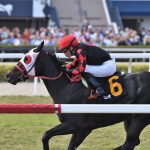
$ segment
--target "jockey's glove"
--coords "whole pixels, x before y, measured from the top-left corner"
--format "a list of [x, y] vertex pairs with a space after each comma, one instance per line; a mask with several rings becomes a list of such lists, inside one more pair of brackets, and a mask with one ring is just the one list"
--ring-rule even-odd
[[61, 70], [64, 74], [68, 74], [70, 78], [71, 76], [72, 78], [72, 74], [69, 68], [68, 70], [66, 67], [62, 67]]

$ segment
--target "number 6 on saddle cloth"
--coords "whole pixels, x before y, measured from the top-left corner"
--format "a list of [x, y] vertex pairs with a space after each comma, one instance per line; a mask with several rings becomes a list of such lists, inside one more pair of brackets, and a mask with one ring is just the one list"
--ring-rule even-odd
[[[96, 101], [99, 103], [106, 104], [121, 104], [132, 103], [132, 101], [129, 97], [127, 91], [125, 87], [124, 80], [124, 75], [121, 75], [121, 72], [117, 71], [116, 71], [114, 75], [107, 77], [97, 78], [97, 79], [104, 90], [105, 91], [105, 95], [99, 98], [100, 100]], [[88, 84], [90, 87], [89, 83]]]

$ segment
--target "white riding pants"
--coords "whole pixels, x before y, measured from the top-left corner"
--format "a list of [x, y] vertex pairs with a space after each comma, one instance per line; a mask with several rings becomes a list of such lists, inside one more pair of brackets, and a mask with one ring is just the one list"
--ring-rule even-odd
[[114, 74], [116, 70], [116, 65], [115, 60], [109, 60], [103, 63], [103, 64], [98, 66], [90, 65], [86, 65], [85, 72], [91, 73], [93, 76], [98, 77], [105, 77], [110, 76]]

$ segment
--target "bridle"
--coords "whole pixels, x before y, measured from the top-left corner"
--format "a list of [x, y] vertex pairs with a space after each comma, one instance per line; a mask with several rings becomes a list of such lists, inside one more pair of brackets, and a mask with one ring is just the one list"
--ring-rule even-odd
[[63, 74], [63, 72], [61, 72], [57, 75], [53, 77], [43, 76], [36, 76], [28, 75], [28, 73], [32, 70], [35, 65], [35, 62], [29, 71], [26, 71], [26, 70], [23, 64], [21, 62], [19, 63], [15, 66], [17, 70], [20, 70], [18, 71], [22, 74], [16, 79], [19, 80], [17, 79], [24, 80], [24, 78], [32, 78], [37, 77], [48, 80], [56, 80], [60, 78]]
[[[35, 62], [31, 68], [29, 69], [31, 70], [26, 71], [25, 66], [24, 67], [23, 63], [20, 62], [15, 66], [16, 68], [21, 74], [16, 80], [21, 79], [19, 80], [24, 81], [29, 78], [40, 77], [38, 78], [49, 80], [56, 80], [60, 78], [61, 78], [61, 77], [64, 73], [70, 81], [71, 78], [70, 75], [66, 73], [65, 73], [62, 71], [55, 76], [54, 77], [44, 76], [37, 76], [29, 75], [29, 72], [32, 70], [36, 63], [36, 60]], [[53, 54], [52, 52], [51, 54]]]

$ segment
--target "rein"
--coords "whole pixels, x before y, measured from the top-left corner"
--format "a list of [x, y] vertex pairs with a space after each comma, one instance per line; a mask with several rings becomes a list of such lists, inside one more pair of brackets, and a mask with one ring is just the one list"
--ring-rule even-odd
[[54, 77], [41, 76], [36, 76], [26, 75], [23, 76], [27, 77], [33, 77], [31, 78], [38, 77], [43, 79], [52, 80], [56, 80], [60, 78], [63, 74], [63, 72], [60, 73], [60, 74]]
[[[19, 77], [23, 77], [23, 76], [27, 78], [31, 78], [38, 77], [43, 79], [52, 80], [56, 80], [60, 78], [63, 74], [63, 72], [61, 72], [57, 75], [54, 77], [42, 76], [38, 76], [26, 75], [26, 73], [24, 71], [26, 70], [21, 67], [17, 65], [16, 64], [16, 68], [21, 72], [21, 76]], [[30, 72], [29, 70], [27, 73], [27, 75], [29, 71]], [[24, 67], [24, 66], [23, 65], [23, 67]]]

